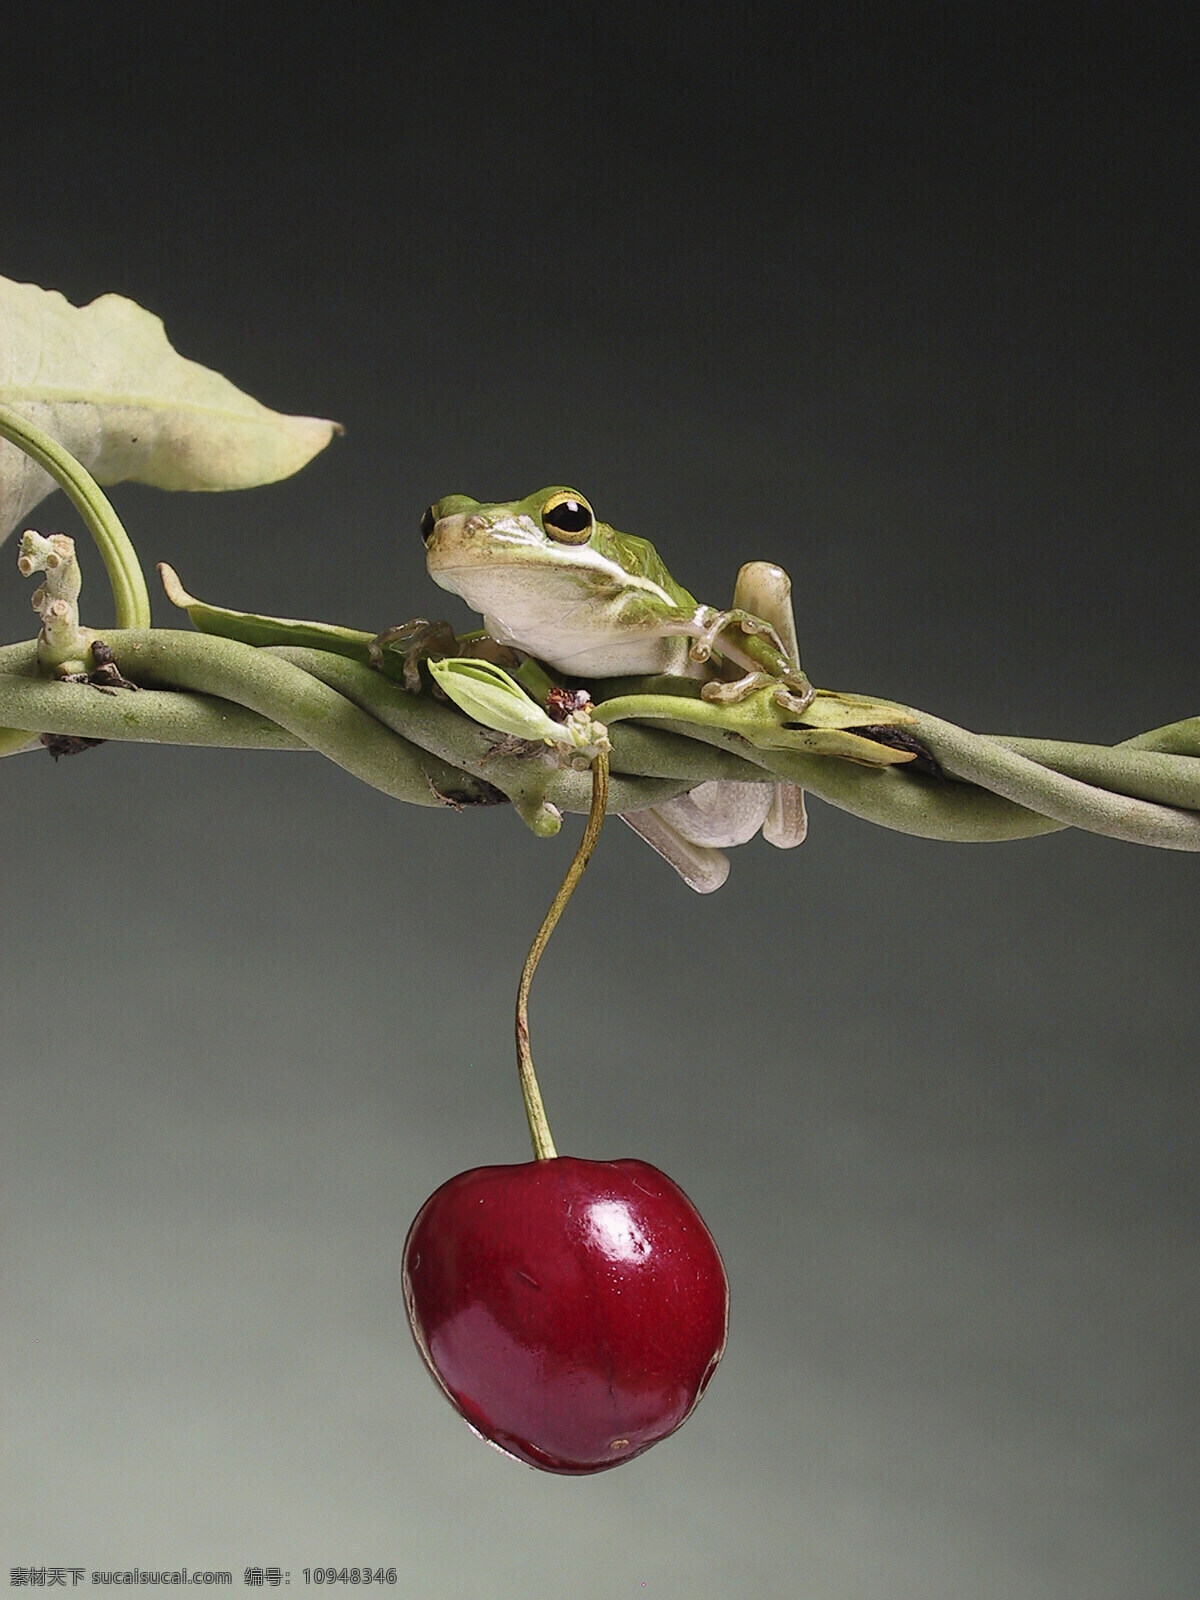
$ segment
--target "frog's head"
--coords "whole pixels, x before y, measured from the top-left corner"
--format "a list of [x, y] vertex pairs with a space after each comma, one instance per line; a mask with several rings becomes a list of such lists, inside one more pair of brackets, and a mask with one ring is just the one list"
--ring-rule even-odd
[[476, 609], [487, 610], [494, 586], [572, 572], [577, 578], [596, 569], [598, 555], [591, 544], [598, 525], [590, 504], [576, 489], [554, 485], [513, 503], [484, 504], [464, 495], [447, 496], [429, 507], [422, 518], [421, 531], [427, 547], [428, 570], [436, 583], [465, 597]]
[[483, 617], [488, 634], [566, 671], [606, 675], [663, 670], [662, 637], [677, 641], [679, 618], [693, 618], [697, 602], [672, 579], [650, 542], [597, 522], [589, 502], [575, 489], [555, 485], [514, 503], [484, 504], [465, 496], [450, 496], [431, 505], [422, 520], [429, 574], [440, 587], [456, 594]]
[[484, 504], [464, 495], [451, 495], [433, 503], [420, 520], [431, 572], [457, 565], [490, 563], [507, 559], [528, 561], [540, 552], [557, 559], [563, 548], [587, 544], [597, 524], [591, 506], [577, 490], [554, 485], [516, 502]]

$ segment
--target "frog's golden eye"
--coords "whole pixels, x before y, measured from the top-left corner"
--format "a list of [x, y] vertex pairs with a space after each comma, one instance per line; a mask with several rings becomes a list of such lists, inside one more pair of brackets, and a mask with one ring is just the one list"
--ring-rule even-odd
[[431, 537], [437, 520], [435, 505], [430, 505], [423, 514], [420, 523], [420, 531], [423, 539], [427, 544]]
[[541, 509], [541, 521], [546, 532], [556, 541], [571, 544], [580, 544], [590, 539], [595, 523], [594, 515], [588, 502], [574, 491], [566, 490], [551, 495]]

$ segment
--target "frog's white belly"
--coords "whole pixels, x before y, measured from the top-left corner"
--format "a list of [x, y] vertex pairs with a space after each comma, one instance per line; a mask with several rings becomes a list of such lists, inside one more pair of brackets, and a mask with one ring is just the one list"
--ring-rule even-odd
[[460, 596], [471, 608], [482, 615], [487, 632], [499, 642], [515, 646], [566, 673], [578, 676], [645, 675], [662, 672], [693, 675], [698, 671], [688, 660], [689, 639], [666, 631], [663, 623], [643, 613], [647, 597], [668, 604], [671, 598], [655, 585], [629, 577], [613, 566], [613, 585], [620, 578], [619, 592], [604, 594], [602, 573], [599, 587], [594, 564], [573, 563], [565, 553], [557, 568], [532, 574], [517, 563], [491, 565], [430, 563], [430, 574], [438, 585]]
[[539, 618], [523, 618], [518, 627], [493, 614], [484, 613], [485, 630], [495, 639], [523, 650], [563, 672], [575, 676], [611, 676], [668, 673], [692, 675], [699, 671], [688, 659], [688, 640], [680, 637], [663, 636], [652, 632], [614, 634], [586, 625], [586, 618], [574, 623], [569, 613], [561, 612], [539, 625]]

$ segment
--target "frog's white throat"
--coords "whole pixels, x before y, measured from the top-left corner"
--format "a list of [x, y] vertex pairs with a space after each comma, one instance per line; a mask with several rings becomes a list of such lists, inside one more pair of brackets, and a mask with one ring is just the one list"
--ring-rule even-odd
[[670, 607], [670, 597], [657, 584], [630, 575], [589, 547], [556, 549], [553, 561], [546, 561], [543, 550], [532, 550], [526, 561], [510, 546], [500, 559], [474, 560], [467, 549], [436, 549], [436, 534], [430, 545], [428, 566], [432, 579], [482, 615], [487, 632], [500, 642], [512, 645], [571, 675], [600, 677], [665, 672], [690, 673], [686, 640], [674, 635], [665, 636], [653, 613]]

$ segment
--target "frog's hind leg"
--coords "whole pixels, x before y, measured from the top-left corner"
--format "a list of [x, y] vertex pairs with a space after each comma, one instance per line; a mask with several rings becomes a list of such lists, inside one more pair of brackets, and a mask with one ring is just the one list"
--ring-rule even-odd
[[[771, 624], [791, 661], [799, 669], [800, 655], [791, 596], [791, 581], [783, 569], [772, 563], [758, 561], [745, 564], [739, 572], [734, 594], [734, 605], [756, 614]], [[803, 791], [797, 784], [776, 784], [773, 800], [762, 829], [763, 837], [777, 848], [792, 848], [803, 842], [807, 832], [807, 818]]]
[[721, 887], [728, 875], [730, 864], [728, 858], [721, 850], [697, 844], [689, 840], [655, 807], [624, 815], [622, 820], [672, 866], [690, 888], [699, 893], [710, 893]]
[[793, 665], [800, 667], [800, 654], [791, 596], [791, 582], [786, 572], [774, 563], [755, 561], [743, 565], [739, 571], [734, 590], [734, 609], [747, 611], [770, 624]]
[[656, 807], [626, 815], [624, 820], [674, 866], [691, 888], [703, 893], [711, 892], [723, 884], [730, 868], [721, 848], [746, 843], [761, 829], [772, 805], [776, 784], [717, 779], [703, 783], [690, 791]]

